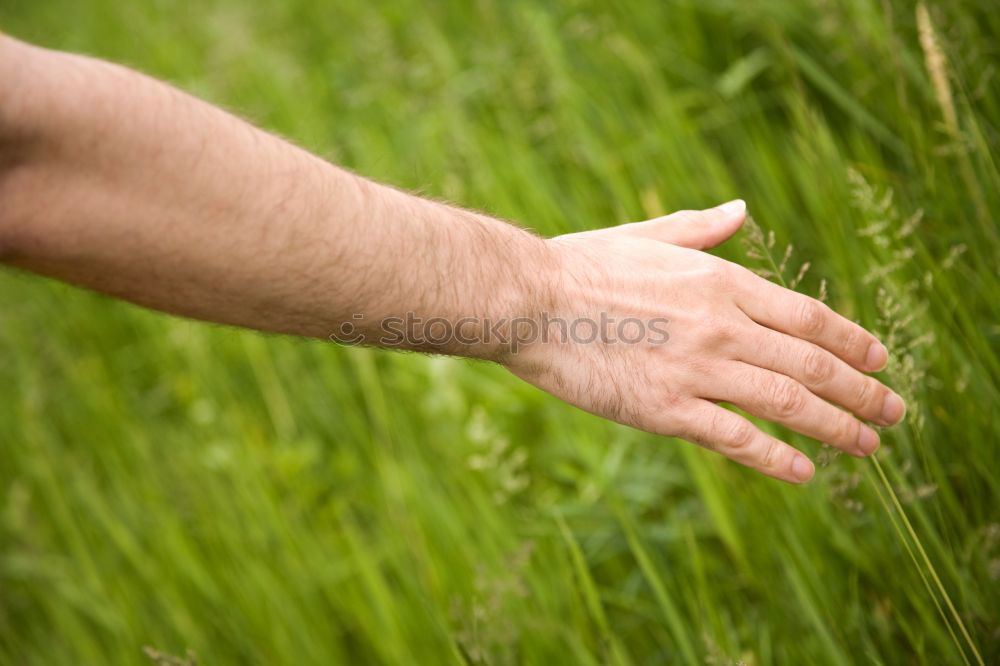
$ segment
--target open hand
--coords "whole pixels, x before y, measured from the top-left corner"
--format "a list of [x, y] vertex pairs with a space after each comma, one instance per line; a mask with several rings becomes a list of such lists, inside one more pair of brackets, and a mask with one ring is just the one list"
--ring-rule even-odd
[[[815, 471], [811, 461], [791, 446], [761, 431], [746, 418], [715, 403], [728, 402], [751, 414], [778, 423], [856, 456], [870, 455], [879, 446], [879, 436], [862, 419], [886, 426], [899, 422], [906, 408], [898, 395], [866, 373], [884, 368], [888, 351], [874, 336], [817, 300], [779, 286], [738, 265], [703, 252], [730, 237], [746, 219], [745, 203], [737, 201], [708, 210], [680, 212], [653, 220], [557, 237], [547, 241], [556, 258], [548, 302], [549, 331], [548, 341], [537, 341], [510, 357], [509, 368], [515, 375], [585, 410], [649, 432], [688, 439], [771, 476], [790, 482], [807, 482]], [[592, 323], [603, 329], [591, 340]]]

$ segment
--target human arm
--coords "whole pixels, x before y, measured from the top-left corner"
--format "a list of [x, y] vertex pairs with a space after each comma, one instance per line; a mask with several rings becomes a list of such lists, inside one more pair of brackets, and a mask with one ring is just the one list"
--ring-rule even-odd
[[[0, 250], [6, 263], [176, 314], [270, 331], [326, 338], [350, 325], [371, 345], [383, 340], [382, 322], [411, 313], [424, 321], [439, 317], [462, 331], [436, 343], [418, 335], [396, 346], [495, 360], [522, 378], [588, 411], [655, 433], [694, 440], [788, 482], [806, 480], [814, 468], [801, 454], [715, 402], [728, 402], [859, 455], [877, 447], [877, 434], [847, 412], [887, 425], [901, 419], [904, 405], [885, 386], [861, 373], [885, 364], [885, 350], [870, 334], [815, 301], [757, 278], [741, 267], [700, 251], [732, 235], [745, 218], [739, 205], [547, 240], [495, 218], [416, 197], [356, 176], [171, 87], [122, 67], [1, 39], [0, 50]], [[515, 350], [513, 326], [490, 336], [487, 321], [540, 321], [543, 314], [569, 321], [636, 318], [639, 322], [668, 319], [669, 339], [661, 343], [530, 339]]]

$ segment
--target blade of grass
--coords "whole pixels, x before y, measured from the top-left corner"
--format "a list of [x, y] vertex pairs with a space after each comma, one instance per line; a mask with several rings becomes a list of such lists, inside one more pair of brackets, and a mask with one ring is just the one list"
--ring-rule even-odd
[[907, 532], [915, 545], [923, 563], [929, 572], [934, 583], [945, 602], [952, 616], [977, 662], [981, 666], [985, 666], [983, 659], [953, 603], [947, 591], [941, 581], [933, 564], [927, 554], [920, 539], [913, 528], [895, 492], [876, 455], [872, 455], [871, 460], [903, 523]]
[[700, 663], [679, 610], [668, 592], [665, 584], [637, 533], [633, 520], [628, 516], [626, 510], [617, 499], [611, 499], [612, 509], [625, 534], [630, 550], [638, 563], [641, 571], [654, 592], [655, 597], [670, 627], [676, 647], [689, 665]]

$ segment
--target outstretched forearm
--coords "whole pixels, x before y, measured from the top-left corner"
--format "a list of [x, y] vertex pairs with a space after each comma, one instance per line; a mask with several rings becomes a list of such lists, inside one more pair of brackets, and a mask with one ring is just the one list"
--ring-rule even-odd
[[6, 262], [168, 312], [271, 331], [321, 337], [358, 334], [371, 343], [384, 336], [381, 323], [392, 317], [464, 321], [464, 345], [451, 340], [423, 342], [419, 331], [394, 342], [399, 345], [490, 358], [504, 355], [503, 342], [477, 333], [478, 322], [536, 311], [540, 296], [537, 278], [549, 261], [545, 242], [528, 232], [480, 214], [416, 197], [356, 176], [181, 91], [130, 70], [98, 60], [49, 51], [6, 39], [0, 45], [4, 95], [1, 114], [0, 241]]
[[811, 478], [814, 468], [805, 456], [718, 403], [726, 402], [862, 457], [878, 448], [879, 436], [864, 420], [888, 427], [903, 418], [904, 404], [891, 390], [865, 373], [880, 370], [888, 361], [886, 349], [868, 332], [818, 301], [777, 286], [736, 265], [700, 251], [731, 237], [745, 220], [745, 205], [739, 200], [701, 212], [687, 211], [649, 221], [544, 240], [504, 222], [423, 199], [357, 177], [182, 92], [119, 66], [0, 40], [0, 251], [9, 263], [170, 312], [265, 330], [497, 359], [518, 376], [583, 409], [650, 432], [690, 439], [772, 476], [797, 483]]

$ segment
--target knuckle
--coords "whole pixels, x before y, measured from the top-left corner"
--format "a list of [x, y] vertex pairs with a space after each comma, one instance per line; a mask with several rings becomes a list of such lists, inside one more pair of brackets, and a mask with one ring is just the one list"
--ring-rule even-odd
[[804, 394], [792, 381], [773, 380], [767, 390], [766, 395], [768, 396], [771, 408], [778, 417], [790, 417], [800, 412], [804, 405]]
[[721, 425], [718, 430], [720, 437], [720, 441], [724, 442], [727, 449], [733, 452], [738, 452], [746, 450], [752, 445], [755, 435], [753, 426], [748, 422], [742, 419], [733, 421], [725, 425]]
[[737, 288], [744, 287], [753, 283], [752, 281], [762, 279], [749, 268], [733, 262], [725, 262], [726, 268], [733, 286]]
[[798, 307], [797, 315], [797, 322], [800, 331], [808, 337], [812, 338], [818, 336], [823, 331], [826, 320], [825, 306], [818, 301], [811, 299], [804, 299]]
[[774, 440], [769, 440], [760, 462], [761, 467], [767, 468], [771, 468], [774, 464], [778, 456], [779, 448], [778, 442]]
[[878, 384], [875, 380], [868, 378], [864, 378], [860, 383], [857, 389], [856, 398], [858, 406], [863, 408], [873, 404], [878, 393]]
[[706, 337], [710, 345], [715, 346], [724, 345], [735, 341], [738, 335], [738, 327], [735, 321], [721, 317], [715, 317], [707, 318], [706, 323], [708, 333]]
[[844, 333], [841, 339], [842, 349], [853, 357], [858, 355], [851, 353], [857, 351], [863, 354], [867, 352], [867, 344], [865, 344], [865, 336], [858, 330], [852, 326]]
[[847, 447], [853, 447], [857, 440], [861, 424], [855, 419], [843, 413], [838, 419], [833, 431], [831, 444], [836, 444]]
[[733, 272], [725, 261], [716, 261], [711, 267], [711, 271], [712, 279], [716, 287], [727, 289], [733, 284], [734, 278]]
[[834, 370], [834, 364], [832, 358], [824, 351], [817, 348], [809, 351], [805, 356], [803, 364], [803, 377], [810, 384], [821, 384], [826, 382], [832, 377]]

